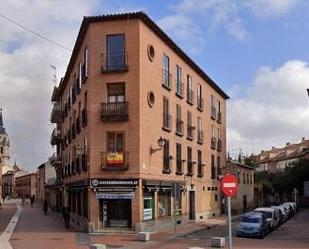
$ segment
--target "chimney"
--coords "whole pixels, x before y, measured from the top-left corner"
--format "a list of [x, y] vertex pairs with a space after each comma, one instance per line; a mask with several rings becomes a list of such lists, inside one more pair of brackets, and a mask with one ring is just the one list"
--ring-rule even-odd
[[286, 146], [289, 146], [291, 144], [288, 142], [287, 141]]
[[305, 137], [302, 137], [302, 140], [300, 141], [304, 142], [305, 141]]
[[275, 148], [275, 146], [272, 146], [272, 150], [276, 149]]

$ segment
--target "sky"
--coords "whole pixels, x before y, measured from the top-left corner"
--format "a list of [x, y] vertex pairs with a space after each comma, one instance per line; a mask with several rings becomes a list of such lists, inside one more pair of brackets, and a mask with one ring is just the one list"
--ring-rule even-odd
[[[49, 121], [52, 106], [50, 99], [54, 84], [52, 80], [54, 72], [50, 65], [56, 66], [58, 79], [64, 75], [79, 29], [83, 16], [96, 15], [144, 10], [206, 73], [231, 97], [227, 104], [228, 111], [227, 148], [233, 157], [241, 150], [243, 154], [256, 153], [263, 149], [269, 149], [273, 146], [282, 147], [288, 142], [294, 143], [300, 141], [302, 137], [309, 137], [309, 100], [305, 89], [309, 87], [309, 2], [304, 0], [174, 0], [167, 1], [101, 0], [86, 1], [82, 0], [1, 0], [0, 16], [0, 105], [3, 109], [5, 125], [11, 141], [11, 161], [28, 170], [33, 170], [52, 155], [53, 149], [49, 143], [50, 135], [53, 125]], [[35, 32], [68, 48], [67, 50], [46, 41], [7, 21], [4, 17], [12, 19]]]

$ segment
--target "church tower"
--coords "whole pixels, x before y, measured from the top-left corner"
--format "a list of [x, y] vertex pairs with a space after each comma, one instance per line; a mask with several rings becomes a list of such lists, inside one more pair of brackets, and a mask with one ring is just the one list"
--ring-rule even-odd
[[7, 133], [4, 127], [3, 118], [2, 108], [0, 108], [0, 165], [3, 166], [9, 166], [10, 164], [10, 156], [9, 151], [10, 147], [9, 138]]

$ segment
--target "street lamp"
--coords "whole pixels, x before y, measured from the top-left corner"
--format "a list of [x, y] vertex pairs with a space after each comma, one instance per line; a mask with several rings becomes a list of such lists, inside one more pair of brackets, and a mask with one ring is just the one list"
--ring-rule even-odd
[[308, 99], [309, 97], [309, 88], [307, 88], [307, 89]]
[[160, 150], [162, 150], [165, 145], [166, 141], [164, 138], [160, 137], [157, 141], [158, 147], [160, 148], [152, 148], [154, 147], [150, 146], [150, 154], [152, 154]]

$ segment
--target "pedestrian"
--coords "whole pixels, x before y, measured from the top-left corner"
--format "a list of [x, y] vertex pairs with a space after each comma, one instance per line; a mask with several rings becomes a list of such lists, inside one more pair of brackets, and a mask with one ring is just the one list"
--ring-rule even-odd
[[33, 209], [34, 200], [34, 196], [31, 196], [30, 199], [31, 206]]
[[23, 195], [22, 197], [22, 201], [21, 199], [22, 203], [22, 205], [23, 207], [25, 203], [25, 199]]
[[45, 215], [47, 215], [48, 207], [48, 203], [46, 199], [45, 198], [43, 205], [44, 216]]
[[69, 228], [70, 226], [70, 211], [68, 207], [64, 207], [64, 211], [63, 215], [65, 226], [65, 228]]

